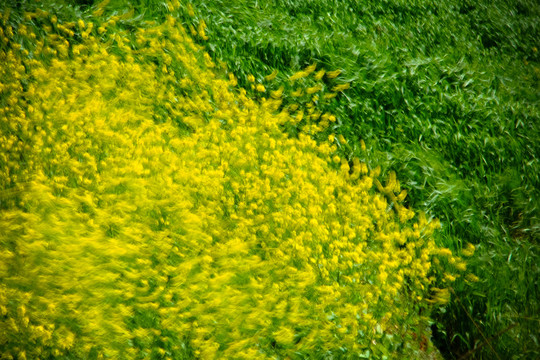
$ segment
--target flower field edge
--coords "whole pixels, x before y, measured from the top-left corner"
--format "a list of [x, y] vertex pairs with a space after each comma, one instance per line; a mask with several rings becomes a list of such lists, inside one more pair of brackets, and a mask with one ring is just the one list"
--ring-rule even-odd
[[[311, 137], [332, 123], [332, 114], [318, 114], [312, 96], [319, 91], [321, 98], [347, 89], [343, 83], [327, 91], [316, 85], [296, 90], [310, 95], [309, 101], [298, 108], [282, 106], [279, 92], [253, 100], [236, 82], [235, 76], [218, 67], [191, 37], [204, 35], [204, 25], [186, 31], [171, 15], [162, 23], [139, 22], [133, 31], [124, 30], [133, 19], [126, 15], [68, 22], [42, 10], [25, 13], [23, 21], [10, 22], [9, 11], [3, 10], [0, 38], [0, 136], [0, 341], [3, 358], [21, 359], [50, 358], [180, 359], [185, 358], [318, 358], [329, 352], [340, 358], [413, 356], [418, 351], [425, 352], [429, 309], [448, 302], [450, 282], [465, 271], [466, 263], [435, 244], [434, 235], [439, 223], [402, 206], [404, 194], [394, 173], [382, 186], [376, 171], [355, 160], [345, 161], [337, 155], [336, 139], [318, 143]], [[322, 74], [313, 68], [297, 74], [291, 81]], [[266, 87], [253, 78], [253, 90], [266, 94]], [[295, 137], [282, 130], [289, 125], [301, 129]]]

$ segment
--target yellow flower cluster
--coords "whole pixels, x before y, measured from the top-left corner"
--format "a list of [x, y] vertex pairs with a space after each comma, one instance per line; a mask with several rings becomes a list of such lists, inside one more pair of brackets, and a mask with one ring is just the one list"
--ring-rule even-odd
[[[423, 300], [434, 280], [432, 258], [441, 255], [431, 236], [438, 225], [400, 205], [404, 197], [393, 174], [384, 189], [376, 179], [377, 172], [354, 160], [351, 165], [337, 157], [335, 144], [315, 142], [306, 132], [291, 138], [282, 131], [281, 124], [294, 121], [287, 110], [277, 112], [280, 92], [272, 93], [273, 99], [257, 102], [247, 97], [245, 89], [237, 89], [234, 74], [227, 81], [216, 75], [214, 63], [171, 16], [163, 24], [141, 27], [128, 38], [115, 21], [66, 23], [42, 11], [26, 15], [44, 28], [46, 36], [37, 35], [22, 24], [14, 30], [4, 16], [0, 31], [0, 211], [0, 357], [15, 359], [65, 358], [164, 359], [193, 358], [210, 359], [233, 358], [321, 357], [329, 351], [347, 359], [369, 350], [376, 357], [383, 354], [371, 345], [390, 335], [399, 339], [390, 354], [397, 357], [418, 344], [406, 343], [408, 329], [422, 321], [415, 311], [430, 304]], [[436, 303], [448, 299], [447, 290], [436, 289]], [[334, 157], [343, 166], [337, 171], [332, 163]], [[316, 69], [312, 65], [300, 75], [306, 76]], [[204, 39], [204, 24], [195, 33]]]
[[[272, 83], [267, 83], [266, 87], [261, 84], [256, 84], [254, 75], [248, 75], [247, 79], [251, 83], [251, 89], [261, 93], [269, 89], [270, 97], [273, 101], [271, 106], [277, 114], [278, 110], [287, 112], [290, 116], [284, 117], [282, 125], [291, 126], [295, 129], [294, 133], [300, 131], [316, 138], [318, 133], [327, 133], [336, 127], [331, 125], [337, 121], [337, 117], [327, 110], [332, 108], [332, 100], [338, 93], [350, 88], [350, 83], [337, 83], [332, 86], [331, 82], [341, 73], [341, 70], [327, 72], [323, 69], [315, 72], [318, 64], [314, 63], [291, 75], [288, 82], [276, 81]], [[275, 69], [271, 74], [264, 77], [265, 82], [275, 80], [278, 73]], [[327, 77], [326, 82], [320, 81], [326, 73]]]

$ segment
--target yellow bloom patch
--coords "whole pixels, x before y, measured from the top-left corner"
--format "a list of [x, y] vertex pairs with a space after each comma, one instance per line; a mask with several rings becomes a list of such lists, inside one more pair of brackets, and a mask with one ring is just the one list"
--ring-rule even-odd
[[[330, 142], [317, 143], [305, 130], [293, 138], [283, 131], [282, 124], [302, 121], [303, 113], [278, 112], [283, 89], [272, 91], [270, 100], [255, 101], [247, 96], [232, 73], [222, 77], [210, 57], [191, 37], [207, 39], [203, 20], [188, 32], [170, 16], [163, 24], [148, 24], [129, 34], [114, 23], [126, 18], [93, 23], [81, 20], [73, 24], [40, 12], [46, 33], [42, 36], [25, 29], [15, 34], [5, 19], [2, 23], [1, 69], [0, 150], [0, 341], [8, 358], [94, 357], [126, 359], [153, 358], [273, 358], [362, 348], [382, 337], [382, 328], [395, 335], [419, 319], [411, 319], [415, 299], [428, 295], [433, 257], [450, 251], [438, 249], [431, 237], [438, 224], [415, 216], [413, 211], [393, 204], [400, 187], [394, 173], [380, 193], [373, 186], [378, 171], [369, 172], [365, 164], [340, 157]], [[442, 304], [450, 298], [445, 290], [437, 290], [431, 301]], [[37, 38], [27, 50], [14, 46], [14, 40]], [[306, 77], [317, 68], [313, 65], [290, 77], [290, 81]], [[312, 119], [320, 116], [314, 109], [306, 111]], [[255, 85], [258, 92], [267, 91], [262, 84]], [[319, 86], [307, 90], [307, 94], [322, 90]], [[327, 115], [329, 123], [337, 121], [333, 115]], [[95, 9], [99, 16], [104, 3]], [[330, 79], [340, 73], [328, 72]], [[171, 9], [182, 5], [173, 1]], [[255, 84], [254, 74], [247, 79]]]

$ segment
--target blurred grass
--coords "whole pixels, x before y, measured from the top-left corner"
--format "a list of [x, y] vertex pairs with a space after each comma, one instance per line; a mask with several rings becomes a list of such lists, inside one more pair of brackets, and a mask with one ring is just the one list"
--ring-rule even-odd
[[[192, 1], [197, 18], [184, 17], [187, 23], [204, 19], [208, 26], [207, 33], [210, 39], [204, 43], [214, 58], [223, 60], [246, 83], [247, 74], [268, 74], [274, 69], [281, 70], [277, 81], [314, 62], [328, 70], [343, 69], [342, 80], [354, 82], [351, 89], [337, 99], [330, 110], [340, 118], [334, 131], [345, 136], [351, 146], [343, 149], [347, 156], [361, 156], [373, 167], [381, 164], [384, 172], [395, 170], [405, 188], [409, 189], [409, 204], [440, 218], [444, 226], [440, 241], [443, 245], [459, 250], [467, 241], [477, 245], [477, 254], [468, 266], [482, 280], [474, 284], [458, 279], [453, 303], [433, 316], [439, 321], [436, 342], [448, 358], [458, 358], [463, 355], [479, 358], [539, 358], [538, 329], [539, 324], [538, 259], [540, 185], [539, 52], [540, 7], [535, 1], [370, 1], [366, 2], [321, 0], [219, 1]], [[359, 139], [364, 139], [369, 150], [365, 153], [360, 151]]]
[[[447, 357], [534, 359], [540, 357], [538, 333], [539, 319], [538, 259], [540, 231], [540, 165], [539, 56], [540, 6], [532, 0], [458, 1], [396, 0], [358, 2], [353, 0], [271, 0], [265, 1], [193, 0], [194, 18], [185, 13], [183, 20], [187, 25], [205, 19], [209, 40], [202, 42], [214, 58], [222, 60], [240, 79], [240, 85], [248, 85], [247, 74], [253, 74], [260, 78], [278, 68], [280, 72], [274, 82], [276, 89], [292, 73], [314, 62], [328, 70], [343, 69], [340, 80], [352, 82], [352, 88], [332, 102], [329, 110], [339, 118], [334, 131], [345, 136], [350, 146], [342, 148], [344, 155], [362, 157], [372, 168], [381, 164], [384, 174], [395, 169], [404, 188], [409, 190], [408, 204], [437, 217], [443, 222], [440, 244], [459, 250], [467, 241], [477, 245], [476, 255], [469, 263], [469, 269], [481, 279], [476, 284], [458, 278], [452, 303], [433, 316], [437, 321], [435, 342]], [[112, 0], [106, 7], [111, 14], [122, 13], [132, 6], [145, 20], [160, 18], [166, 13], [167, 3], [148, 0], [127, 1]], [[19, 0], [15, 3], [22, 9], [31, 6], [52, 6], [57, 11], [89, 17], [92, 1], [55, 1], [55, 6]], [[360, 138], [366, 142], [367, 152], [361, 151]]]

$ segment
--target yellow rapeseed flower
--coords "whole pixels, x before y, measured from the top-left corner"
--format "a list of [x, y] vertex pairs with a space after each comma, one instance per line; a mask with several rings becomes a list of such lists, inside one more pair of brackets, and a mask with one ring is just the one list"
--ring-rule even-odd
[[338, 69], [339, 70], [329, 71], [326, 73], [327, 78], [331, 79], [335, 78], [340, 74], [341, 74], [342, 71]]
[[289, 79], [290, 81], [294, 81], [305, 77], [309, 75], [310, 74], [304, 71], [300, 71], [290, 76]]
[[314, 75], [314, 79], [317, 80], [321, 80], [325, 73], [325, 71], [326, 70], [322, 69], [320, 70]]
[[268, 81], [274, 80], [276, 77], [278, 73], [278, 70], [276, 69], [274, 69], [271, 74], [270, 74], [266, 76], [265, 75], [265, 80]]
[[346, 84], [342, 84], [334, 86], [332, 89], [333, 92], [339, 92], [347, 89], [350, 88], [350, 83], [344, 83]]
[[476, 249], [474, 245], [470, 243], [467, 243], [466, 247], [462, 249], [462, 254], [467, 257], [470, 257], [474, 255], [475, 249]]

